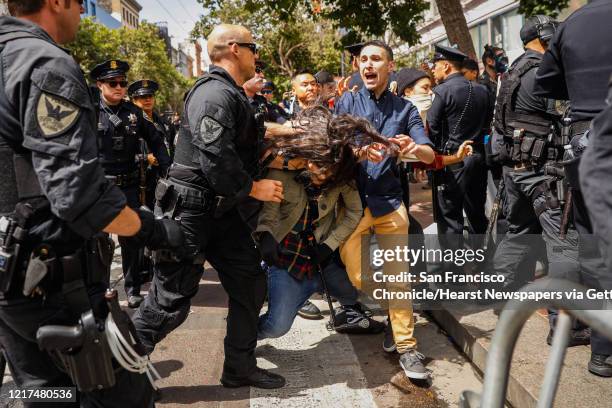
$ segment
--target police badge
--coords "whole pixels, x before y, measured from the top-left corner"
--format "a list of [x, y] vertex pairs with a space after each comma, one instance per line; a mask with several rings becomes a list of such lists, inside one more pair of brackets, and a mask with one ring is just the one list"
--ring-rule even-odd
[[132, 125], [134, 125], [136, 124], [138, 119], [136, 115], [133, 113], [131, 113], [128, 117], [129, 120]]

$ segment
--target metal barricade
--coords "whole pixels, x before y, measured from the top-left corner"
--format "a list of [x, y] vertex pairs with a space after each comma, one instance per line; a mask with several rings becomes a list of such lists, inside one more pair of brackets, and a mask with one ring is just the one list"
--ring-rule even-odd
[[[554, 308], [560, 311], [556, 326], [550, 353], [545, 372], [538, 400], [537, 408], [549, 408], [553, 406], [569, 338], [573, 316], [612, 340], [612, 311], [609, 307], [603, 310], [580, 310], [585, 307], [580, 300], [563, 299], [559, 300], [535, 301], [530, 300], [520, 301], [510, 300], [503, 309], [495, 329], [487, 359], [484, 374], [483, 393], [479, 394], [473, 391], [463, 391], [459, 403], [459, 408], [503, 408], [505, 404], [511, 362], [515, 346], [522, 328], [527, 320], [536, 310], [547, 307]], [[575, 289], [584, 292], [587, 288], [568, 281], [555, 279], [542, 279], [526, 286], [520, 290], [526, 292], [570, 292]]]

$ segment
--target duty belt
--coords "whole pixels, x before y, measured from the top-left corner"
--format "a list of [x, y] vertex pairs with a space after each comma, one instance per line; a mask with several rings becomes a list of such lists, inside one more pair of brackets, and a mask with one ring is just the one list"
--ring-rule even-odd
[[180, 207], [182, 208], [200, 211], [207, 215], [210, 214], [214, 214], [215, 210], [220, 207], [225, 199], [223, 196], [216, 195], [212, 190], [170, 177], [167, 181], [169, 182], [173, 189], [180, 196]]
[[580, 121], [572, 122], [570, 130], [572, 136], [586, 132], [590, 127], [591, 121], [589, 120], [582, 120]]
[[111, 175], [106, 175], [106, 178], [112, 182], [119, 187], [124, 187], [133, 186], [139, 184], [140, 180], [140, 175], [137, 169], [136, 171], [129, 173], [125, 174]]

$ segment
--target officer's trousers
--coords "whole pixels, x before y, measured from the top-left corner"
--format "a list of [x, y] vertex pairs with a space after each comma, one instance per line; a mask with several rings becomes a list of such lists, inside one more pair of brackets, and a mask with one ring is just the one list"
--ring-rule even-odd
[[[480, 247], [482, 238], [487, 229], [487, 219], [485, 215], [485, 209], [487, 178], [487, 170], [484, 155], [475, 151], [473, 155], [464, 159], [463, 163], [434, 172], [434, 215], [438, 230], [441, 247], [445, 249], [457, 249], [463, 247], [464, 210], [468, 221], [468, 231], [472, 238], [471, 247]], [[445, 268], [454, 268], [451, 264]]]
[[[543, 186], [552, 179], [544, 174], [542, 169], [528, 170], [515, 170], [510, 167], [504, 167], [503, 173], [505, 189], [503, 204], [503, 209], [508, 225], [508, 230], [496, 250], [493, 264], [495, 273], [504, 276], [504, 288], [508, 290], [516, 290], [533, 278], [533, 268], [524, 269], [526, 257], [534, 257], [533, 249], [538, 247], [541, 236], [545, 243], [550, 277], [580, 282], [580, 271], [578, 259], [578, 232], [573, 228], [569, 228], [564, 239], [559, 238], [562, 216], [562, 207], [551, 208], [547, 203], [547, 190]], [[538, 215], [535, 209], [539, 208], [544, 210]]]
[[218, 272], [221, 283], [229, 297], [226, 337], [224, 341], [225, 359], [223, 377], [229, 380], [243, 378], [252, 374], [256, 367], [254, 352], [257, 340], [257, 330], [259, 314], [265, 297], [267, 281], [265, 273], [262, 268], [260, 255], [251, 237], [249, 229], [236, 210], [231, 210], [220, 218], [213, 218], [198, 211], [182, 209], [177, 212], [175, 219], [179, 221], [186, 237], [185, 249], [191, 255], [180, 262], [161, 262], [156, 266], [153, 281], [148, 295], [134, 315], [133, 320], [140, 338], [149, 352], [169, 333], [184, 322], [189, 312], [192, 297], [197, 293], [203, 272], [203, 262], [205, 258]]
[[[142, 281], [141, 275], [143, 266], [144, 248], [134, 245], [134, 241], [124, 237], [119, 237], [118, 240], [121, 247], [122, 265], [124, 277], [124, 285], [127, 296], [139, 295], [141, 287]], [[133, 209], [137, 209], [140, 207], [139, 196], [139, 186], [121, 188], [127, 198], [128, 206]]]
[[[60, 325], [75, 325], [78, 317], [70, 315], [60, 293], [49, 293], [44, 301], [39, 297], [31, 299], [24, 298], [7, 305], [0, 306], [0, 340], [10, 371], [18, 387], [74, 387], [70, 377], [56, 363], [57, 359], [40, 350], [36, 342], [36, 332], [40, 326], [51, 324]], [[51, 408], [62, 407], [113, 408], [117, 407], [134, 408], [153, 407], [154, 403], [151, 386], [145, 374], [137, 374], [121, 369], [115, 370], [116, 384], [112, 388], [78, 395], [80, 402], [70, 403], [26, 403], [25, 407], [47, 407]]]

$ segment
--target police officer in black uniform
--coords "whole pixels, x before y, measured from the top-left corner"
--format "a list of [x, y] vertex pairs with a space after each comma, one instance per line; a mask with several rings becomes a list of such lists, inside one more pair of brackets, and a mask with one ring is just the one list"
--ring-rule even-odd
[[469, 234], [484, 234], [488, 223], [484, 211], [487, 177], [483, 144], [484, 134], [488, 132], [487, 114], [490, 109], [489, 95], [487, 89], [482, 85], [466, 80], [461, 72], [461, 63], [467, 56], [455, 48], [440, 46], [436, 46], [433, 58], [433, 73], [438, 85], [434, 89], [434, 97], [432, 105], [427, 114], [427, 121], [429, 128], [429, 136], [440, 154], [455, 154], [462, 142], [472, 140], [473, 154], [462, 162], [434, 172], [434, 212], [441, 243], [446, 248], [460, 246], [464, 223], [463, 212], [467, 214]]
[[[585, 132], [589, 129], [591, 120], [604, 109], [607, 95], [607, 83], [612, 67], [612, 42], [606, 40], [612, 35], [612, 28], [609, 23], [612, 16], [612, 3], [605, 0], [594, 0], [571, 14], [560, 26], [550, 43], [536, 74], [535, 94], [556, 99], [569, 99], [571, 106], [571, 120], [570, 143], [567, 147], [568, 161], [572, 155], [578, 157], [586, 145]], [[612, 274], [605, 266], [597, 245], [592, 235], [593, 231], [578, 180], [578, 164], [580, 160], [571, 160], [572, 164], [565, 166], [566, 175], [572, 191], [572, 204], [574, 223], [580, 235], [579, 250], [579, 258], [581, 269], [581, 281], [584, 285], [607, 290], [612, 289]], [[592, 353], [588, 368], [591, 373], [612, 378], [612, 343], [596, 331], [592, 331], [591, 338]]]
[[[78, 321], [87, 317], [88, 323], [106, 317], [101, 296], [108, 285], [111, 252], [101, 251], [108, 237], [92, 240], [101, 231], [127, 236], [137, 234], [131, 239], [158, 247], [171, 239], [180, 245], [181, 230], [175, 226], [176, 237], [169, 237], [172, 221], [156, 221], [150, 213], [139, 215], [126, 206], [126, 200], [120, 189], [106, 179], [97, 154], [95, 109], [82, 72], [72, 57], [58, 45], [70, 42], [75, 37], [83, 8], [78, 0], [57, 2], [29, 0], [8, 0], [7, 5], [13, 17], [0, 17], [0, 89], [0, 197], [0, 341], [14, 380], [19, 387], [69, 387], [79, 383], [83, 388], [76, 402], [61, 405], [86, 407], [115, 406], [139, 408], [153, 406], [152, 389], [145, 376], [114, 367], [104, 341], [98, 341], [89, 363], [73, 365], [68, 376], [66, 361], [76, 362], [81, 354], [92, 349], [87, 341], [69, 356], [61, 352], [71, 347], [69, 342], [82, 339], [74, 324], [95, 338], [105, 337], [102, 325], [85, 326]], [[52, 346], [46, 343], [49, 325], [57, 325], [51, 332], [61, 335]], [[95, 390], [83, 387], [87, 380], [104, 382], [105, 389]], [[107, 379], [114, 374], [114, 385]]]
[[[152, 80], [145, 79], [133, 82], [128, 88], [128, 94], [134, 104], [143, 110], [145, 117], [152, 121], [159, 134], [163, 136], [164, 143], [168, 154], [172, 158], [174, 149], [173, 141], [174, 137], [172, 136], [168, 127], [164, 120], [155, 109], [156, 100], [155, 95], [159, 88], [158, 83]], [[157, 181], [161, 176], [159, 166], [155, 156], [151, 153], [147, 153], [147, 163], [149, 163], [146, 170], [146, 193], [145, 202], [147, 207], [152, 209], [154, 205], [154, 192]]]
[[135, 328], [149, 352], [170, 332], [180, 325], [187, 317], [191, 299], [197, 292], [205, 258], [217, 270], [221, 282], [229, 297], [224, 367], [221, 382], [226, 387], [252, 386], [266, 388], [277, 388], [285, 385], [282, 377], [257, 367], [254, 352], [257, 340], [257, 324], [266, 289], [266, 276], [261, 267], [261, 257], [251, 237], [262, 200], [279, 202], [282, 198], [282, 184], [277, 181], [257, 179], [259, 171], [259, 144], [265, 130], [255, 119], [254, 113], [241, 85], [255, 75], [256, 46], [249, 31], [241, 26], [221, 25], [214, 28], [208, 39], [208, 51], [213, 64], [208, 73], [199, 79], [186, 97], [183, 121], [177, 143], [174, 161], [167, 180], [161, 180], [156, 191], [156, 211], [179, 220], [186, 235], [186, 256], [178, 258], [173, 254], [159, 260], [149, 294], [134, 315]]
[[[126, 75], [129, 70], [129, 63], [119, 60], [108, 60], [94, 67], [90, 75], [100, 90], [100, 103], [98, 125], [98, 140], [102, 165], [108, 178], [121, 188], [128, 200], [128, 205], [134, 209], [146, 204], [146, 181], [142, 173], [148, 166], [146, 151], [143, 147], [143, 142], [154, 157], [153, 163], [158, 162], [160, 174], [165, 175], [170, 165], [170, 159], [164, 144], [164, 135], [138, 106], [124, 99], [127, 89], [127, 80]], [[128, 305], [132, 308], [138, 307], [143, 299], [140, 295], [143, 247], [134, 246], [132, 242], [120, 237], [119, 242], [121, 246], [123, 271], [125, 279], [125, 290], [128, 297]]]
[[[508, 290], [515, 290], [527, 283], [534, 276], [517, 275], [525, 271], [520, 266], [530, 254], [542, 234], [545, 243], [550, 277], [574, 280], [579, 280], [578, 247], [578, 233], [570, 222], [567, 211], [564, 218], [564, 205], [569, 197], [563, 176], [562, 161], [564, 146], [560, 130], [560, 116], [556, 109], [554, 100], [533, 95], [535, 76], [549, 42], [556, 30], [558, 23], [547, 16], [537, 15], [527, 19], [520, 33], [526, 52], [515, 60], [508, 73], [502, 80], [496, 106], [493, 137], [497, 152], [503, 159], [503, 169], [505, 193], [503, 207], [509, 229], [497, 248], [493, 263], [495, 272], [504, 276], [504, 287]], [[577, 323], [573, 330], [570, 345], [588, 344], [590, 332]], [[550, 345], [557, 314], [551, 310], [549, 314], [551, 329], [547, 340]]]

